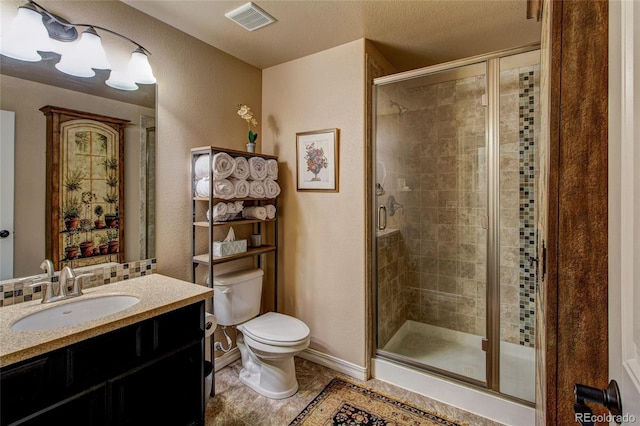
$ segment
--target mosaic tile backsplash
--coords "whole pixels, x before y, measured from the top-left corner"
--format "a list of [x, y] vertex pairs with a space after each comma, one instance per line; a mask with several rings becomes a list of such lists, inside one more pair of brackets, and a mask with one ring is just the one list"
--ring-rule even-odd
[[[93, 276], [85, 278], [82, 287], [86, 289], [151, 274], [156, 271], [156, 258], [126, 263], [106, 266], [99, 266], [80, 268], [76, 271], [83, 273], [93, 273]], [[18, 278], [4, 281], [0, 281], [0, 307], [12, 305], [33, 300], [39, 300], [42, 296], [42, 286], [30, 287], [34, 283], [41, 282], [47, 277], [40, 275], [41, 278]], [[52, 282], [58, 282], [58, 274], [51, 278]]]

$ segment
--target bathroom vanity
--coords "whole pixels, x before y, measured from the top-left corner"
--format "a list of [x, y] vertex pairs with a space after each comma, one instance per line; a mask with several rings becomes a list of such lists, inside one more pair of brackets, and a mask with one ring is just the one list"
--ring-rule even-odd
[[140, 299], [139, 303], [115, 314], [74, 325], [49, 330], [17, 331], [10, 327], [17, 319], [48, 306], [35, 301], [0, 309], [0, 351], [1, 425], [42, 425], [47, 424], [84, 425], [138, 425], [145, 424], [204, 425], [204, 300], [211, 296], [211, 289], [158, 275], [152, 275], [89, 289], [83, 297], [99, 297], [106, 294], [128, 294]]

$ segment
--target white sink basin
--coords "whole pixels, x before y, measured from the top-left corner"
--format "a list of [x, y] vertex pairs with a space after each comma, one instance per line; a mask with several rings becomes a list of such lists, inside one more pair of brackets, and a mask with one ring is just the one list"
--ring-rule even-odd
[[105, 295], [93, 298], [81, 299], [66, 303], [60, 302], [54, 302], [51, 307], [45, 309], [26, 316], [17, 321], [11, 326], [13, 330], [25, 331], [48, 330], [73, 325], [92, 320], [116, 313], [134, 305], [138, 303], [140, 299], [136, 297], [127, 295]]

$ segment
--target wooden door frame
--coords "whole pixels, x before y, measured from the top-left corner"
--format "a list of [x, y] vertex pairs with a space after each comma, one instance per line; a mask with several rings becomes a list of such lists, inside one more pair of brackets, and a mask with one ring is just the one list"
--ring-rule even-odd
[[[608, 167], [608, 1], [587, 2], [568, 0], [551, 1], [551, 48], [549, 123], [549, 164], [546, 244], [547, 248], [546, 281], [542, 283], [544, 318], [543, 378], [542, 399], [538, 404], [550, 426], [575, 424], [573, 387], [576, 382], [605, 389], [608, 380]], [[604, 412], [593, 409], [596, 414]]]

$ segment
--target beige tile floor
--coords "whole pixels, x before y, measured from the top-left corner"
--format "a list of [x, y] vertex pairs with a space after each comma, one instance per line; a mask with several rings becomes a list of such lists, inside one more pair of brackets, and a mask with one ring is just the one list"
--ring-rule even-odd
[[437, 413], [442, 416], [470, 426], [495, 426], [500, 424], [459, 409], [375, 379], [363, 382], [296, 356], [295, 360], [299, 391], [291, 397], [280, 400], [273, 400], [258, 394], [240, 382], [238, 376], [241, 366], [239, 360], [222, 369], [215, 374], [216, 388], [216, 396], [209, 399], [206, 411], [206, 426], [287, 426], [324, 388], [335, 377], [344, 378], [365, 387], [422, 409]]

